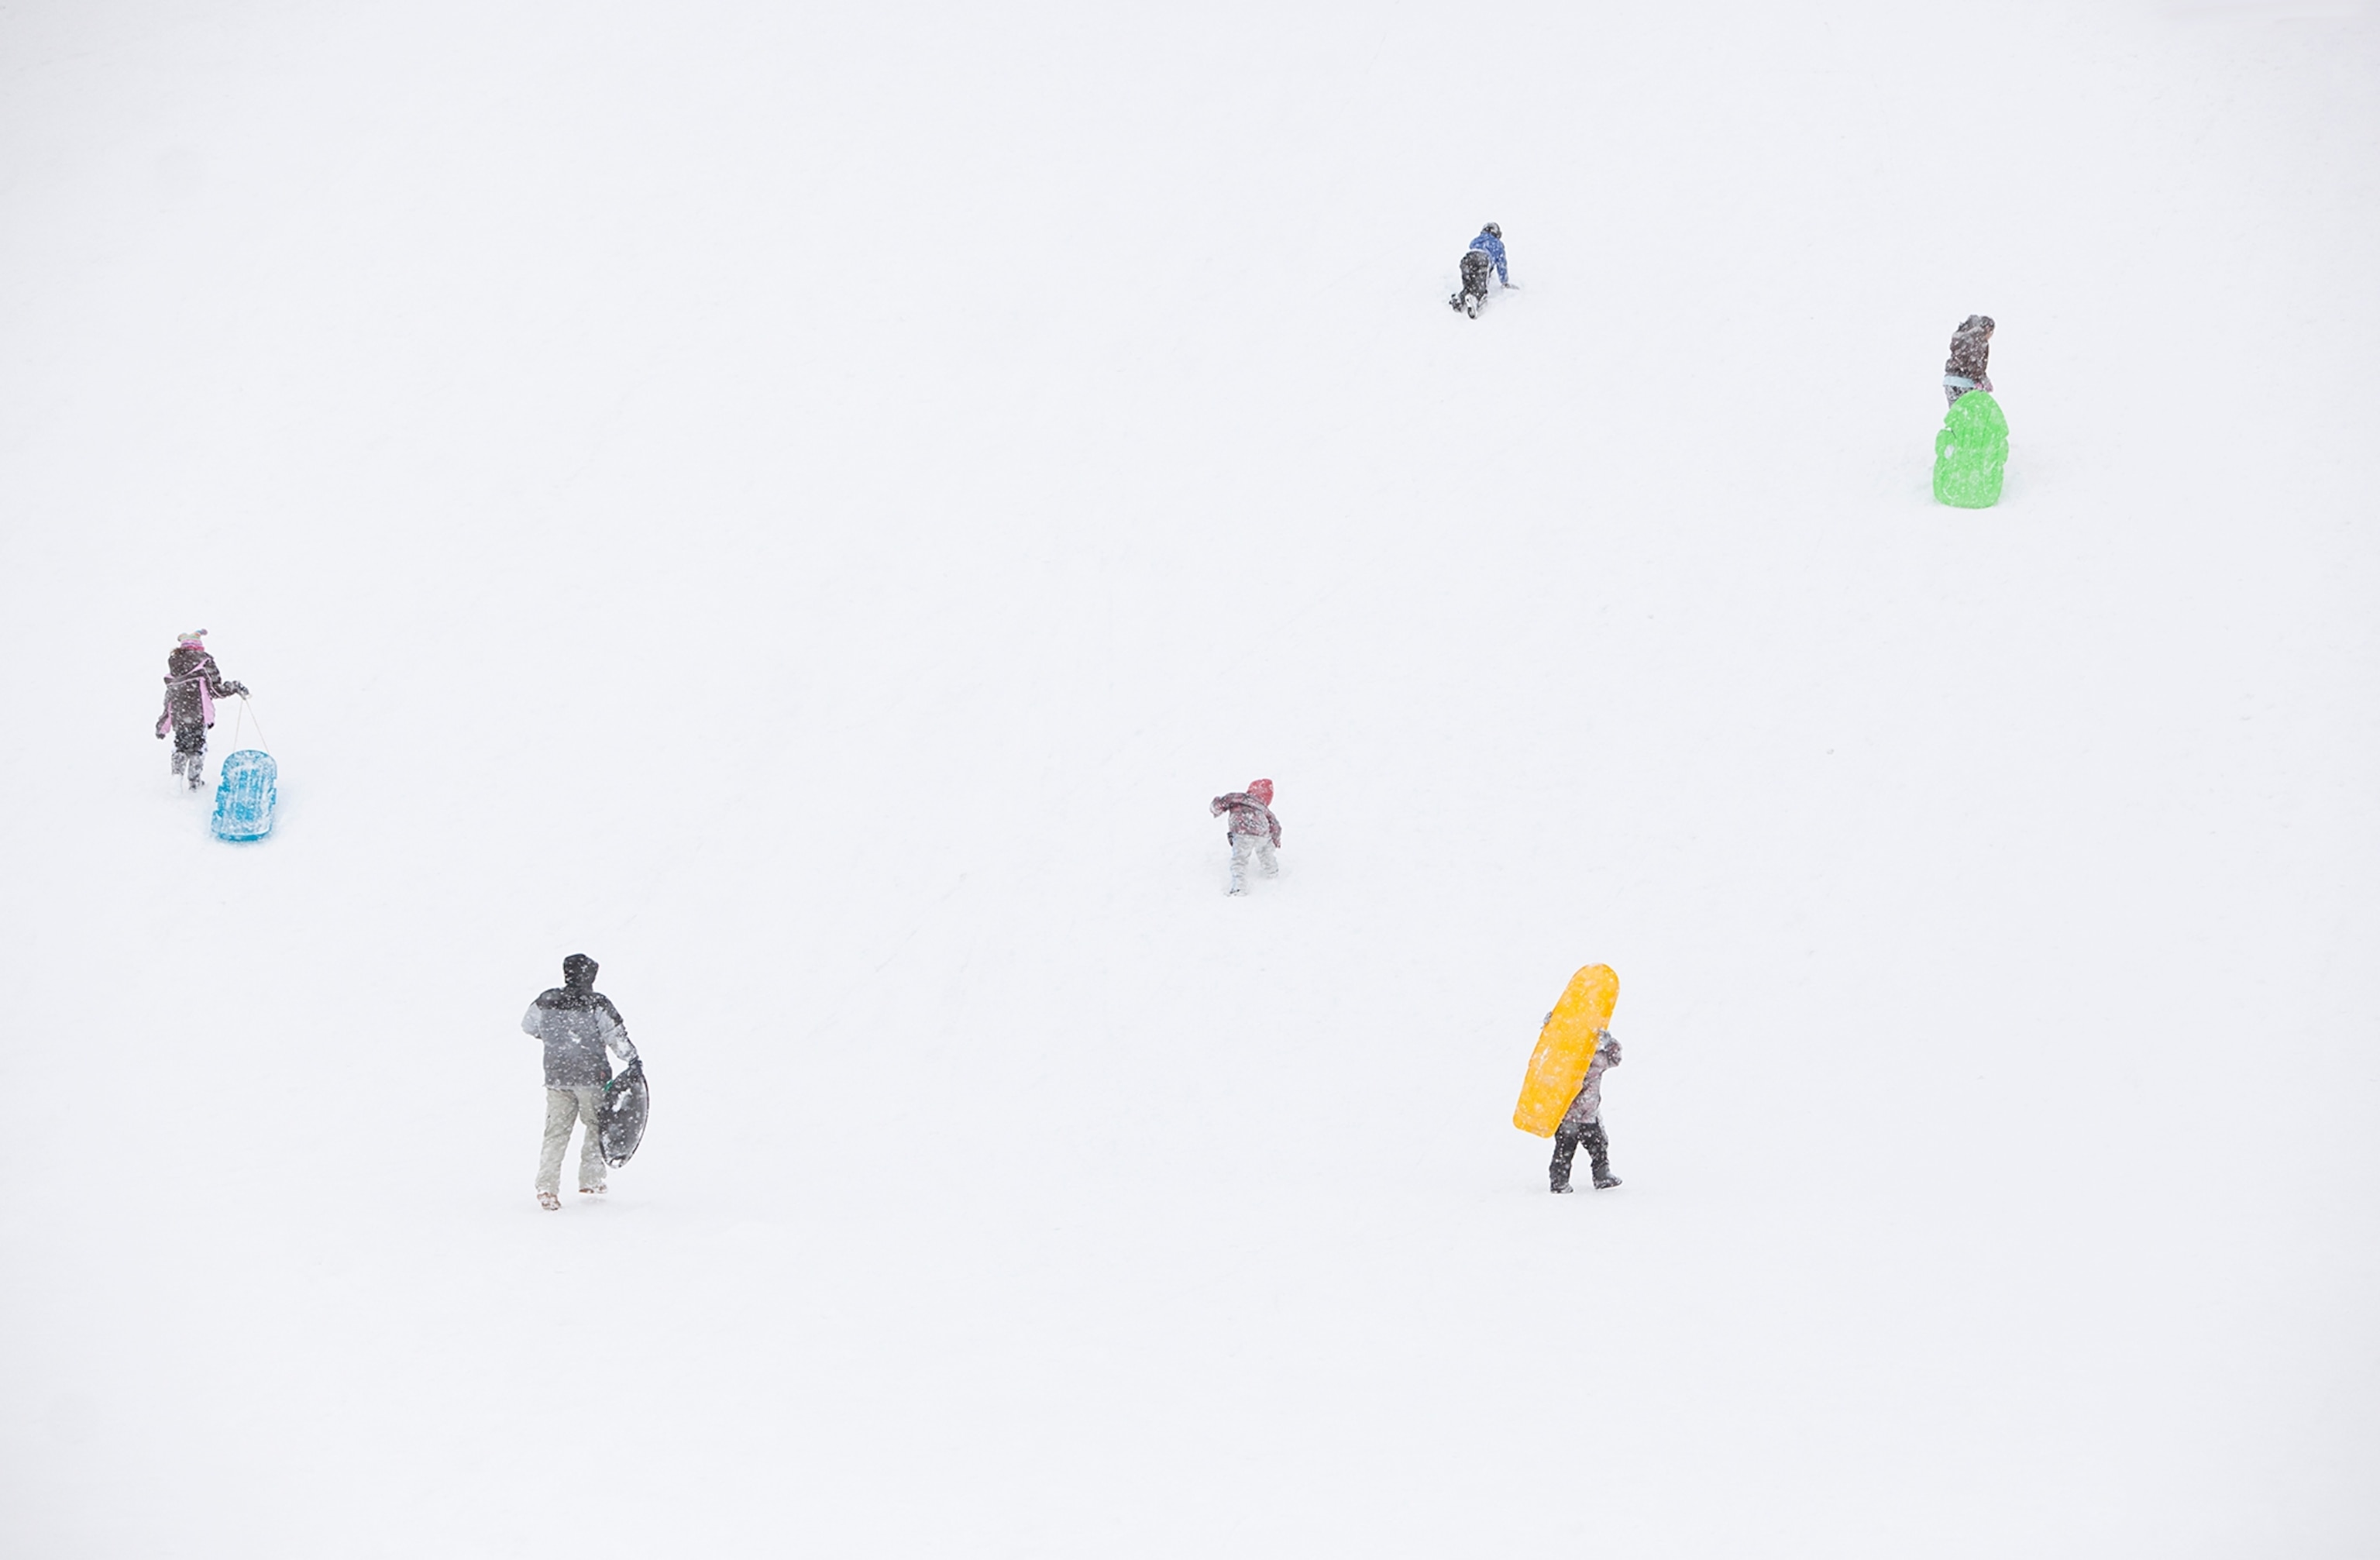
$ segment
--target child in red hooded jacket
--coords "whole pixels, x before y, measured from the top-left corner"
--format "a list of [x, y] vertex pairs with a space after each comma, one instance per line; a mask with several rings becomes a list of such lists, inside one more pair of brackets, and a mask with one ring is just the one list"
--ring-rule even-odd
[[1211, 799], [1210, 814], [1230, 814], [1227, 835], [1232, 850], [1227, 894], [1235, 896], [1245, 893], [1246, 865], [1253, 854], [1260, 871], [1266, 876], [1277, 875], [1279, 868], [1273, 853], [1281, 840], [1281, 826], [1269, 809], [1274, 788], [1269, 778], [1252, 780], [1245, 791], [1228, 793]]

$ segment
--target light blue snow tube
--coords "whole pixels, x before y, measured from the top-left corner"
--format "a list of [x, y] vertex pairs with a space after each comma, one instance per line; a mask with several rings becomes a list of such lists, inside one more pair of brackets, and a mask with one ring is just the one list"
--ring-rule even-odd
[[245, 749], [226, 755], [220, 765], [219, 784], [212, 828], [217, 838], [237, 842], [261, 840], [272, 830], [276, 798], [277, 762], [266, 752]]

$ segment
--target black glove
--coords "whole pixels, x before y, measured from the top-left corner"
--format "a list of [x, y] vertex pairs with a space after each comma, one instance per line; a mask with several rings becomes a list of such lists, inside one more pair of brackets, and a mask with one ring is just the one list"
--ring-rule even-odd
[[234, 681], [225, 685], [225, 692], [228, 695], [246, 698], [249, 692], [244, 684]]

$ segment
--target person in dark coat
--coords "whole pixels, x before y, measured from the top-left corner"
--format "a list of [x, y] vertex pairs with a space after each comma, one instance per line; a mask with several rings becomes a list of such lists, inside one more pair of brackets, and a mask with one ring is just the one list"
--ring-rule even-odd
[[205, 628], [178, 636], [176, 648], [169, 654], [164, 708], [154, 731], [161, 740], [171, 732], [175, 743], [171, 771], [177, 776], [187, 776], [188, 789], [201, 787], [207, 732], [214, 724], [213, 701], [218, 698], [248, 695], [244, 684], [225, 679], [215, 661], [202, 643]]
[[523, 1019], [522, 1030], [544, 1042], [544, 1079], [548, 1096], [543, 1142], [536, 1189], [541, 1208], [559, 1209], [560, 1174], [575, 1122], [584, 1126], [578, 1176], [580, 1192], [598, 1195], [606, 1189], [606, 1167], [598, 1125], [598, 1107], [612, 1075], [606, 1051], [634, 1064], [638, 1056], [614, 1005], [592, 986], [600, 967], [589, 956], [576, 953], [564, 960], [565, 985], [540, 993]]
[[1549, 1166], [1550, 1191], [1559, 1195], [1572, 1192], [1571, 1175], [1575, 1152], [1583, 1143], [1588, 1151], [1594, 1187], [1599, 1190], [1618, 1187], [1621, 1181], [1609, 1172], [1608, 1139], [1599, 1119], [1601, 1081], [1606, 1069], [1621, 1062], [1620, 1042], [1606, 1030], [1598, 1033], [1598, 1044], [1581, 1086], [1556, 1131], [1554, 1151]]
[[1953, 334], [1943, 382], [1947, 405], [1954, 404], [1961, 396], [1972, 390], [1994, 391], [1987, 371], [1989, 346], [1996, 323], [1988, 316], [1970, 315]]

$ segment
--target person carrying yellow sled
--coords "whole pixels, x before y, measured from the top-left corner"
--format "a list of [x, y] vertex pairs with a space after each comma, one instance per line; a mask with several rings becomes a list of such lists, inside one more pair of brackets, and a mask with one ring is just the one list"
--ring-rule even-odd
[[1555, 1132], [1555, 1145], [1549, 1167], [1550, 1191], [1559, 1195], [1572, 1192], [1571, 1174], [1574, 1154], [1582, 1143], [1587, 1148], [1595, 1189], [1608, 1189], [1622, 1184], [1609, 1170], [1608, 1139], [1599, 1119], [1601, 1082], [1605, 1070], [1621, 1061], [1620, 1042], [1607, 1030], [1599, 1030], [1595, 1053], [1583, 1081]]

